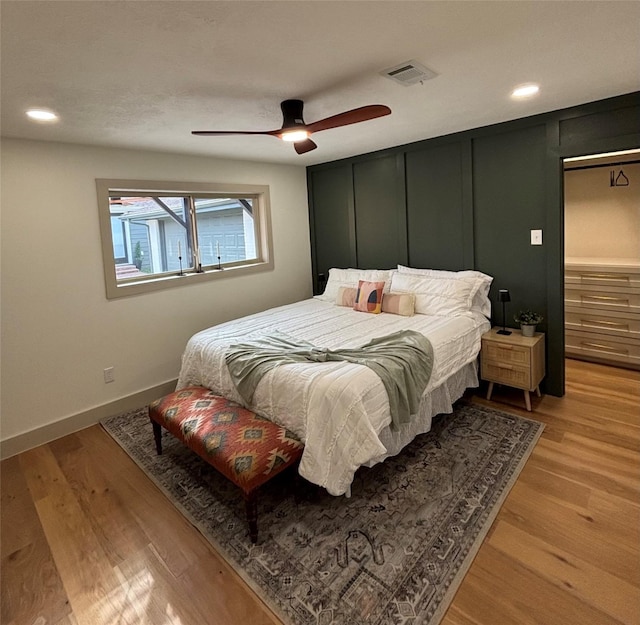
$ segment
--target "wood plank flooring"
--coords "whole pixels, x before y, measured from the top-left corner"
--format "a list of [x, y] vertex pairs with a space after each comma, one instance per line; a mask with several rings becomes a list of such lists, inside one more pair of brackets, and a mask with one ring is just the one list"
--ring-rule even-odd
[[[4, 625], [277, 625], [279, 621], [118, 446], [98, 425], [2, 461], [1, 549], [2, 595], [0, 622]], [[490, 403], [478, 391], [471, 396], [472, 401], [534, 418], [547, 424], [544, 433], [492, 527], [441, 625], [640, 625], [640, 373], [568, 359], [566, 397], [532, 398], [534, 413], [525, 412], [521, 392], [498, 387]]]

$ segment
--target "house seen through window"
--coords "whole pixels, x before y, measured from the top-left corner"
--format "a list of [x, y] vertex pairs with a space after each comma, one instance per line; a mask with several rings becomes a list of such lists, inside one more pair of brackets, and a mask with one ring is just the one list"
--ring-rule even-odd
[[141, 274], [160, 274], [184, 270], [199, 270], [203, 267], [215, 267], [232, 262], [256, 259], [255, 233], [251, 198], [193, 198], [196, 238], [193, 237], [192, 214], [189, 210], [190, 197], [110, 197], [110, 207], [115, 268], [118, 280], [140, 277]]
[[[119, 297], [118, 287], [128, 287], [175, 278], [181, 278], [263, 264], [270, 258], [266, 192], [240, 194], [205, 192], [181, 193], [148, 189], [118, 189], [117, 185], [104, 187], [109, 181], [98, 181], [99, 204], [108, 203], [108, 238], [103, 231], [103, 254], [108, 297]], [[109, 260], [105, 259], [105, 239], [108, 239]], [[155, 285], [151, 289], [166, 288], [167, 284]], [[105, 215], [101, 214], [101, 225], [106, 225]], [[131, 287], [128, 292], [140, 292]]]

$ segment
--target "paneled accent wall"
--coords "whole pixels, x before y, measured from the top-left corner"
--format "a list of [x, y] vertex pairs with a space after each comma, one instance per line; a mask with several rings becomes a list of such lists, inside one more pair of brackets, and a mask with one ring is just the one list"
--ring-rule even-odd
[[[543, 387], [550, 395], [564, 395], [564, 350], [562, 161], [564, 157], [640, 147], [640, 91], [602, 101], [406, 145], [311, 167], [307, 169], [314, 290], [319, 291], [318, 274], [326, 275], [331, 267], [389, 268], [399, 264], [455, 270], [474, 268], [494, 276], [491, 297], [495, 305], [497, 289], [508, 288], [512, 296], [507, 321], [521, 308], [533, 308], [546, 317], [541, 327], [547, 338], [547, 376]], [[530, 229], [543, 229], [543, 246], [530, 246]]]
[[[406, 153], [407, 220], [408, 232], [408, 252], [410, 265], [420, 267], [448, 267], [452, 269], [462, 269], [472, 260], [473, 252], [469, 245], [473, 243], [472, 234], [473, 229], [472, 214], [465, 214], [463, 174], [464, 168], [464, 156], [466, 144], [461, 141], [438, 146], [426, 146]], [[442, 241], [447, 241], [449, 245], [443, 245]]]
[[353, 186], [355, 213], [356, 246], [358, 266], [364, 268], [390, 267], [407, 261], [407, 236], [404, 194], [403, 160], [400, 155], [390, 155], [354, 163], [353, 168]]
[[546, 232], [544, 169], [546, 151], [546, 130], [544, 124], [479, 138], [473, 140], [473, 186], [475, 266], [494, 277], [493, 289], [509, 288], [512, 302], [508, 308], [507, 326], [514, 326], [513, 315], [521, 309], [547, 310], [546, 284], [544, 278], [546, 272], [547, 246], [530, 246], [530, 229], [541, 229]]
[[358, 263], [355, 242], [355, 220], [353, 208], [353, 177], [351, 167], [342, 166], [318, 170], [308, 182], [309, 193], [315, 200], [312, 208], [319, 216], [318, 220], [310, 219], [311, 239], [317, 242], [312, 252], [315, 264], [320, 270], [315, 272], [314, 281], [314, 289], [317, 293], [317, 274], [333, 266], [340, 267], [354, 266]]

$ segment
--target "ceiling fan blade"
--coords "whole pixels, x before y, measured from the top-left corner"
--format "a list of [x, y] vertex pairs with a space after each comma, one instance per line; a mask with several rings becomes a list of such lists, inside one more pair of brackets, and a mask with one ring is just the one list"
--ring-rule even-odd
[[317, 146], [311, 139], [307, 139], [302, 141], [296, 142], [294, 144], [294, 148], [296, 152], [300, 155], [308, 152], [317, 148]]
[[312, 133], [366, 121], [391, 114], [391, 109], [384, 105], [369, 105], [346, 111], [306, 125], [303, 118], [303, 100], [292, 99], [281, 102], [281, 108], [283, 115], [283, 126], [277, 130], [259, 131], [207, 130], [192, 131], [192, 135], [203, 136], [249, 135], [262, 135], [273, 136], [285, 140], [294, 141], [294, 149], [300, 155], [316, 149], [317, 145], [309, 138], [297, 142], [291, 134], [297, 134], [297, 131], [305, 131], [308, 135]]
[[361, 122], [366, 121], [391, 114], [391, 109], [384, 105], [368, 105], [338, 114], [312, 123], [306, 126], [307, 131], [311, 133]]
[[268, 131], [191, 131], [192, 135], [205, 136], [211, 136], [234, 135], [263, 135], [276, 136], [281, 133], [281, 129], [276, 130]]

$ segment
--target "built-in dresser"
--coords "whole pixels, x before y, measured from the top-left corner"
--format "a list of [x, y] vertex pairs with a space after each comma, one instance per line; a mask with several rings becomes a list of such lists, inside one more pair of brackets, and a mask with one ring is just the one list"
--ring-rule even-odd
[[570, 357], [640, 369], [640, 261], [626, 259], [584, 258], [567, 258], [565, 262], [565, 331], [566, 355]]

